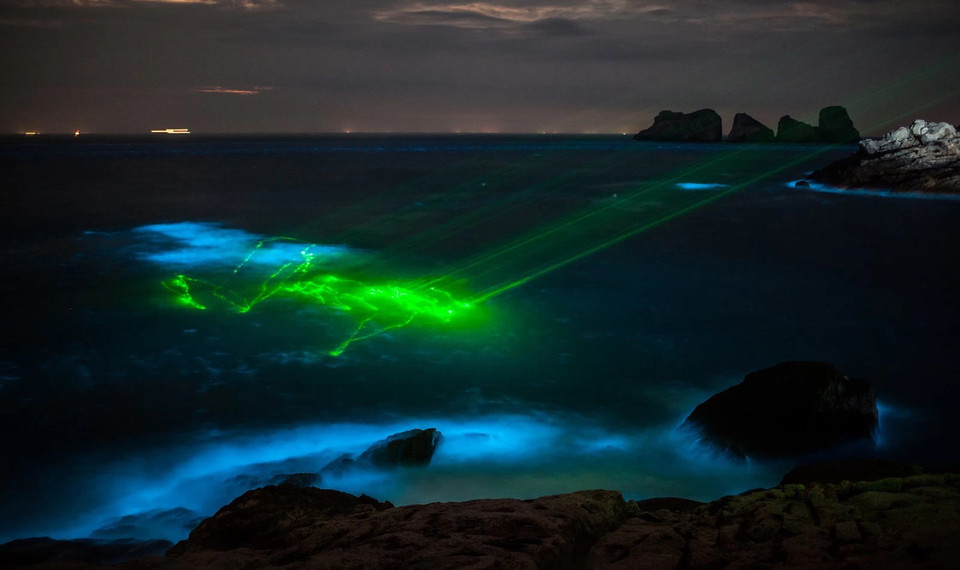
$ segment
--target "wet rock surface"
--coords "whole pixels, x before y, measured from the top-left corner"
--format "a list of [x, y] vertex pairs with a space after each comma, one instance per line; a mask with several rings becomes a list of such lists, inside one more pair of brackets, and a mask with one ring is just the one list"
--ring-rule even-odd
[[809, 179], [840, 188], [855, 189], [859, 188], [888, 190], [898, 192], [960, 193], [960, 138], [955, 127], [948, 123], [929, 122], [918, 120], [911, 125], [898, 128], [877, 139], [860, 140], [858, 152], [813, 173]]
[[700, 434], [703, 442], [737, 456], [764, 457], [785, 457], [801, 455], [852, 441], [871, 440], [878, 421], [876, 395], [871, 385], [865, 380], [847, 377], [830, 364], [814, 362], [787, 362], [746, 375], [743, 382], [713, 396], [695, 408], [680, 428]]
[[[673, 569], [718, 568], [953, 568], [960, 549], [960, 474], [928, 473], [915, 466], [905, 466], [913, 475], [852, 482], [842, 476], [863, 473], [863, 462], [843, 462], [830, 466], [840, 480], [832, 483], [782, 484], [776, 488], [752, 491], [706, 503], [672, 498], [626, 501], [615, 491], [585, 491], [530, 500], [497, 499], [398, 507], [367, 497], [309, 488], [267, 487], [246, 493], [205, 521], [164, 557], [147, 556], [111, 567], [127, 569], [286, 568], [415, 568]], [[42, 560], [38, 568], [99, 568], [93, 561]], [[29, 567], [8, 557], [0, 559], [0, 568]]]

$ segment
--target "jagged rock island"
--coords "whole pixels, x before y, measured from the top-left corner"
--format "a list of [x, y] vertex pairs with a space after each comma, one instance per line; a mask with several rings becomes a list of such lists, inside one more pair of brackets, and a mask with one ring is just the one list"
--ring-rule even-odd
[[[727, 138], [727, 142], [758, 143], [777, 142], [794, 143], [855, 144], [861, 137], [843, 106], [829, 106], [820, 110], [818, 127], [794, 119], [787, 115], [780, 118], [776, 133], [746, 113], [735, 114], [733, 125]], [[664, 110], [657, 115], [652, 126], [637, 133], [633, 138], [642, 141], [675, 142], [720, 142], [722, 138], [722, 119], [713, 109], [702, 109], [691, 113], [686, 113]]]
[[691, 113], [674, 112], [667, 110], [662, 111], [655, 117], [653, 125], [635, 135], [633, 139], [642, 141], [679, 142], [720, 142], [722, 138], [722, 119], [713, 109], [702, 109]]
[[877, 139], [860, 140], [858, 152], [814, 172], [808, 179], [839, 188], [854, 189], [878, 189], [896, 192], [960, 193], [960, 138], [955, 127], [948, 123], [917, 120], [910, 126], [904, 126], [894, 130]]

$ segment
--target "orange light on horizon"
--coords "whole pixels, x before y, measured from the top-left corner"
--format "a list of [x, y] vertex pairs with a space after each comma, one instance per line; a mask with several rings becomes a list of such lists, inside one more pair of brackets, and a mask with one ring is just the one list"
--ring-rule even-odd
[[28, 131], [24, 132], [24, 135], [29, 136], [35, 136], [39, 134], [39, 132], [35, 131]]

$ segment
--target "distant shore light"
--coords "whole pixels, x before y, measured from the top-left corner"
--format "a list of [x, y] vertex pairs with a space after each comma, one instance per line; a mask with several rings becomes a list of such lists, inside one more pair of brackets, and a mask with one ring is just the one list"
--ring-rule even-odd
[[158, 129], [152, 130], [149, 132], [156, 134], [190, 134], [189, 129], [185, 128], [169, 128], [165, 129]]

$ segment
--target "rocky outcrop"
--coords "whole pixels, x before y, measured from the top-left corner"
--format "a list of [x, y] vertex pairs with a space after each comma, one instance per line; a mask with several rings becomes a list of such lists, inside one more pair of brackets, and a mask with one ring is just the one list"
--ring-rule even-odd
[[387, 504], [332, 491], [269, 487], [246, 493], [199, 526], [187, 540], [172, 548], [168, 555], [169, 567], [200, 568], [210, 567], [385, 568], [447, 568], [484, 567], [523, 568], [579, 568], [593, 545], [605, 534], [619, 527], [629, 517], [630, 510], [618, 491], [585, 491], [530, 500], [499, 499], [390, 508]]
[[733, 125], [727, 139], [728, 142], [760, 143], [772, 142], [775, 138], [773, 130], [767, 127], [752, 117], [745, 113], [737, 113], [734, 118]]
[[321, 473], [330, 473], [339, 474], [354, 468], [365, 467], [387, 468], [425, 466], [429, 464], [437, 447], [442, 440], [442, 434], [435, 428], [423, 429], [414, 429], [392, 435], [384, 440], [374, 443], [357, 458], [349, 454], [342, 455], [331, 462], [321, 469]]
[[718, 142], [722, 140], [722, 119], [713, 109], [702, 109], [688, 114], [666, 110], [662, 111], [655, 117], [653, 125], [635, 135], [633, 139], [643, 141], [688, 142]]
[[813, 173], [809, 179], [832, 186], [851, 189], [880, 189], [900, 192], [960, 193], [960, 138], [955, 127], [948, 123], [929, 123], [923, 120], [917, 120], [909, 127], [900, 127], [877, 139], [865, 139], [860, 142], [860, 148], [858, 152]]
[[845, 108], [841, 106], [831, 106], [821, 109], [819, 115], [817, 133], [821, 141], [826, 143], [849, 144], [856, 144], [860, 139], [860, 134], [853, 124]]
[[440, 432], [435, 428], [429, 428], [425, 430], [418, 429], [410, 430], [389, 436], [386, 440], [376, 443], [369, 448], [360, 456], [360, 460], [376, 466], [386, 467], [395, 466], [409, 466], [428, 465], [442, 437]]
[[770, 368], [748, 374], [741, 383], [715, 395], [696, 407], [681, 427], [699, 434], [703, 442], [738, 456], [765, 457], [783, 457], [800, 455], [851, 441], [871, 439], [878, 422], [875, 391], [867, 381], [847, 377], [829, 364], [813, 362], [785, 362]]
[[779, 119], [776, 138], [776, 142], [797, 143], [815, 143], [822, 142], [816, 128], [811, 125], [794, 119], [787, 114]]
[[[909, 475], [854, 482], [843, 477], [844, 465], [832, 467], [841, 479], [830, 483], [782, 484], [776, 488], [751, 491], [704, 504], [677, 498], [627, 501], [614, 491], [585, 491], [530, 500], [497, 499], [396, 507], [369, 498], [309, 488], [267, 487], [246, 493], [205, 521], [164, 557], [149, 556], [110, 567], [117, 569], [291, 568], [338, 569], [557, 568], [561, 569], [788, 568], [846, 569], [851, 568], [953, 568], [960, 551], [960, 474], [927, 473], [913, 466]], [[0, 546], [0, 567], [21, 567], [26, 564], [2, 555], [10, 545]], [[859, 474], [864, 466], [854, 466], [846, 474]], [[33, 568], [63, 568], [49, 562]], [[96, 568], [101, 566], [74, 564], [70, 568]]]
[[605, 536], [593, 547], [586, 561], [585, 568], [629, 569], [634, 568], [814, 568], [818, 569], [877, 568], [953, 568], [960, 553], [960, 509], [960, 475], [919, 475], [911, 477], [852, 483], [788, 485], [731, 496], [685, 512], [666, 510], [638, 513], [614, 532]]

